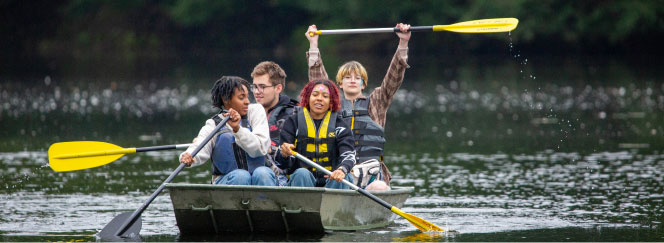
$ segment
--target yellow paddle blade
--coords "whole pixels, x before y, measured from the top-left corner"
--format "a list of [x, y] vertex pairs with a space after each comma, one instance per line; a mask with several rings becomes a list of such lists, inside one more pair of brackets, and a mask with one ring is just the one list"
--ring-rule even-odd
[[406, 213], [397, 208], [393, 206], [391, 209], [391, 211], [401, 216], [406, 219], [412, 224], [422, 231], [423, 232], [429, 232], [436, 231], [440, 232], [444, 231], [443, 229], [436, 225], [425, 220], [415, 216], [411, 214]]
[[433, 25], [433, 31], [447, 31], [463, 33], [484, 33], [507, 32], [513, 30], [517, 27], [518, 23], [518, 19], [514, 18], [497, 18], [493, 19], [487, 19], [475, 20], [457, 23], [449, 25]]
[[126, 149], [109, 143], [93, 141], [75, 141], [73, 142], [64, 142], [56, 143], [51, 145], [48, 152], [50, 165], [53, 170], [59, 172], [79, 170], [101, 166], [112, 162], [123, 156], [124, 154], [137, 152], [135, 148], [130, 148]]

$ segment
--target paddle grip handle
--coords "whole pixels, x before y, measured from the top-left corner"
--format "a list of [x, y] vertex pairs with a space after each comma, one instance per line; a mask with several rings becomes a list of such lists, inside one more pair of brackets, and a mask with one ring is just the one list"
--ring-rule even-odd
[[[141, 207], [137, 209], [123, 225], [116, 234], [118, 236], [122, 236], [138, 218], [147, 207], [164, 189], [166, 184], [171, 182], [174, 178], [176, 176], [185, 168], [186, 164], [180, 163], [176, 170], [170, 174], [170, 175], [159, 187]], [[217, 133], [226, 124], [230, 117], [229, 115], [223, 119], [205, 139], [196, 147], [192, 153], [193, 158]]]

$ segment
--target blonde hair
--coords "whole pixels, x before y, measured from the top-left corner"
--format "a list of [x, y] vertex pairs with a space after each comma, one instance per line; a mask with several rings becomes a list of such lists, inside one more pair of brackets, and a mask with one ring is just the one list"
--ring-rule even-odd
[[366, 70], [359, 62], [355, 61], [350, 61], [346, 63], [339, 67], [336, 77], [337, 84], [341, 87], [342, 87], [342, 83], [343, 77], [352, 73], [359, 74], [361, 77], [363, 81], [363, 88], [367, 88], [367, 82], [368, 78]]

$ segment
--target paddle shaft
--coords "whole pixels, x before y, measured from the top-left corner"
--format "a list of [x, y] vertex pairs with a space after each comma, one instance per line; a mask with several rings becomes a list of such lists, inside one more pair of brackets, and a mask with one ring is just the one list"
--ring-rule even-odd
[[[372, 194], [365, 190], [344, 179], [341, 182], [347, 185], [352, 189], [357, 191], [362, 194], [366, 196], [385, 207], [390, 210], [394, 207], [390, 204]], [[302, 161], [315, 168], [318, 170], [322, 171], [327, 174], [330, 175], [333, 173], [318, 164], [314, 162], [302, 155], [294, 152], [295, 156]]]
[[[391, 211], [401, 216], [407, 220], [412, 224], [419, 229], [424, 232], [437, 231], [443, 231], [443, 229], [438, 226], [427, 221], [419, 218], [413, 215], [406, 213], [402, 211], [398, 208], [393, 206], [365, 190], [360, 188], [344, 179], [342, 182], [361, 194], [371, 199], [380, 204]], [[302, 161], [329, 175], [333, 174], [328, 170], [319, 165], [305, 157], [293, 151], [293, 153], [296, 157]]]
[[128, 154], [140, 152], [154, 151], [176, 149], [182, 149], [186, 148], [191, 144], [178, 144], [176, 145], [167, 145], [146, 147], [132, 148], [128, 148], [109, 150], [97, 151], [80, 153], [64, 154], [53, 157], [56, 159], [67, 159], [78, 158], [91, 157], [112, 155], [121, 154]]
[[[165, 184], [170, 182], [185, 168], [186, 164], [181, 163], [159, 187], [142, 206], [138, 208], [122, 226], [121, 226], [116, 234], [118, 236], [122, 236], [138, 218], [147, 207], [161, 192], [165, 188]], [[214, 129], [193, 151], [191, 155], [195, 157], [200, 150], [216, 135], [218, 131], [223, 128], [231, 116], [226, 116]], [[162, 147], [160, 146], [154, 146], [157, 147]]]
[[184, 149], [188, 148], [191, 144], [177, 144], [175, 145], [164, 145], [158, 146], [144, 147], [136, 148], [136, 152], [140, 152], [157, 151], [163, 150], [180, 149]]
[[[408, 30], [413, 32], [434, 31], [447, 31], [463, 33], [489, 33], [506, 32], [515, 29], [518, 24], [518, 19], [514, 18], [496, 18], [494, 19], [485, 19], [468, 21], [447, 25], [419, 26], [411, 26]], [[320, 30], [308, 33], [311, 36], [329, 34], [352, 34], [375, 33], [400, 32], [400, 28], [396, 27], [390, 28], [372, 28], [350, 29], [324, 30]]]
[[[396, 32], [400, 32], [400, 29], [396, 27], [392, 28], [373, 28], [351, 29], [325, 30], [319, 30], [315, 33], [319, 35], [334, 34], [353, 34], [376, 33], [383, 33]], [[409, 31], [415, 32], [433, 31], [433, 26], [413, 26], [409, 28]]]

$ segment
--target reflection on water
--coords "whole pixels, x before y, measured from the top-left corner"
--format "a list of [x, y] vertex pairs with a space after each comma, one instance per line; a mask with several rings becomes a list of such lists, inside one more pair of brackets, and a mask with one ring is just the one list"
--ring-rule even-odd
[[[436, 157], [429, 155], [390, 155], [389, 160], [394, 177], [393, 184], [400, 186], [414, 186], [416, 190], [401, 209], [448, 230], [457, 230], [463, 234], [502, 232], [572, 227], [641, 227], [661, 229], [663, 217], [664, 155], [658, 154], [645, 155], [627, 152], [603, 152], [582, 156], [572, 153], [554, 153], [549, 151], [532, 154], [508, 155], [453, 154]], [[0, 198], [2, 203], [0, 229], [8, 235], [93, 235], [120, 212], [132, 211], [139, 207], [176, 166], [177, 151], [167, 151], [128, 156], [107, 166], [71, 173], [56, 173], [44, 166], [46, 154], [41, 152], [3, 153], [0, 157], [0, 176], [3, 180]], [[145, 237], [176, 235], [178, 231], [169, 198], [163, 194], [153, 202], [143, 215], [143, 227], [141, 234]], [[374, 230], [368, 235], [341, 232], [323, 236], [325, 240], [337, 239], [341, 241], [363, 239], [371, 242], [373, 233], [406, 241], [438, 241], [451, 236], [411, 235], [418, 231], [405, 219], [396, 216], [395, 223], [386, 228]], [[176, 178], [176, 182], [206, 183], [209, 179], [209, 170], [203, 166], [186, 170]]]
[[[200, 240], [237, 241], [263, 240], [268, 241], [546, 241], [602, 241], [609, 240], [664, 241], [664, 195], [664, 87], [657, 70], [639, 71], [610, 63], [603, 69], [579, 63], [552, 63], [556, 68], [541, 69], [531, 64], [514, 67], [478, 62], [442, 68], [434, 66], [409, 72], [388, 113], [386, 162], [397, 186], [415, 186], [415, 191], [401, 209], [444, 228], [458, 230], [459, 234], [441, 236], [421, 234], [405, 219], [396, 216], [394, 223], [385, 228], [355, 232], [334, 232], [322, 235], [242, 236], [216, 236], [200, 238], [179, 235], [169, 197], [161, 195], [144, 211], [142, 235], [146, 241], [196, 241]], [[177, 166], [178, 150], [128, 155], [106, 166], [75, 172], [55, 173], [48, 167], [47, 150], [50, 144], [63, 141], [88, 140], [103, 141], [127, 147], [189, 143], [213, 111], [208, 100], [210, 81], [184, 82], [169, 80], [90, 82], [74, 83], [46, 78], [28, 85], [18, 82], [0, 82], [0, 200], [0, 233], [5, 241], [87, 240], [120, 212], [136, 210]], [[173, 182], [209, 183], [210, 167], [202, 166], [184, 170]], [[421, 66], [413, 62], [411, 70]]]
[[[502, 154], [490, 155], [454, 154], [444, 157], [432, 158], [426, 155], [413, 160], [400, 156], [391, 157], [390, 160], [411, 161], [401, 166], [392, 167], [399, 183], [403, 185], [421, 186], [415, 193], [424, 197], [420, 200], [412, 199], [407, 205], [417, 210], [429, 211], [433, 208], [445, 208], [443, 215], [453, 222], [465, 222], [471, 225], [460, 224], [454, 227], [463, 232], [483, 230], [476, 227], [488, 226], [490, 232], [498, 229], [556, 227], [604, 224], [625, 224], [637, 226], [659, 226], [664, 218], [664, 193], [664, 155], [656, 154], [646, 155], [623, 152], [612, 153], [606, 152], [586, 155], [544, 152], [531, 155], [516, 155], [510, 156]], [[496, 216], [497, 225], [487, 224], [486, 215]], [[461, 220], [475, 217], [477, 221]]]
[[[462, 151], [486, 153], [501, 151], [512, 153], [527, 153], [549, 149], [572, 152], [584, 152], [611, 151], [617, 149], [633, 149], [660, 150], [664, 148], [664, 117], [660, 115], [664, 109], [664, 84], [648, 83], [638, 86], [633, 84], [613, 86], [587, 85], [579, 87], [568, 85], [543, 84], [534, 88], [515, 88], [510, 85], [496, 85], [492, 88], [468, 82], [454, 81], [443, 84], [425, 80], [430, 86], [418, 88], [419, 84], [407, 83], [397, 92], [388, 114], [387, 139], [408, 141], [400, 144], [388, 143], [388, 148], [411, 152], [425, 151], [456, 152]], [[192, 136], [201, 122], [215, 112], [210, 105], [208, 87], [192, 88], [183, 84], [175, 88], [163, 87], [152, 81], [131, 87], [115, 88], [91, 84], [85, 89], [42, 84], [26, 89], [15, 89], [10, 85], [0, 93], [0, 123], [5, 129], [0, 134], [8, 138], [0, 143], [7, 151], [43, 149], [53, 142], [90, 139], [123, 142], [136, 146], [137, 142], [181, 143], [180, 139]]]

